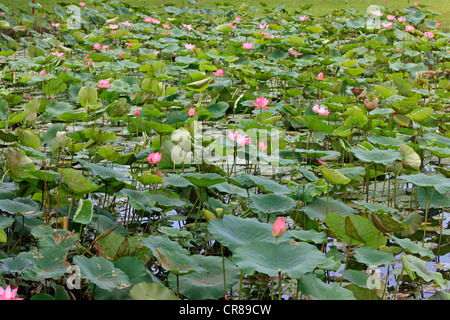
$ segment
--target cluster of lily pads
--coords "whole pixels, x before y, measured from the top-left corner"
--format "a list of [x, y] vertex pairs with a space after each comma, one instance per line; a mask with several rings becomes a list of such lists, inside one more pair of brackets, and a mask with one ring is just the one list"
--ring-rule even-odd
[[0, 3], [1, 52], [0, 127], [2, 178], [0, 185], [0, 285], [8, 298], [33, 299], [394, 299], [448, 299], [448, 232], [450, 138], [449, 133], [449, 34], [440, 32], [438, 14], [419, 4], [398, 10], [376, 6], [363, 15], [352, 9], [334, 11], [320, 17], [309, 13], [307, 6], [289, 13], [284, 6], [260, 9], [244, 4], [237, 8], [222, 2], [214, 9], [201, 7], [193, 0], [184, 9], [166, 5], [157, 13], [127, 2], [100, 1], [48, 8], [30, 2], [34, 15], [23, 9], [13, 12]]

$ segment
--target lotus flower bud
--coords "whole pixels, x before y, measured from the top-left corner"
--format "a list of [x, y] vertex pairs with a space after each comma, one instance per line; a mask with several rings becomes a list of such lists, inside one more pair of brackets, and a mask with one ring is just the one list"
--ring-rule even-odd
[[286, 223], [284, 219], [282, 218], [277, 218], [273, 225], [272, 230], [273, 235], [278, 238], [284, 234], [286, 230]]

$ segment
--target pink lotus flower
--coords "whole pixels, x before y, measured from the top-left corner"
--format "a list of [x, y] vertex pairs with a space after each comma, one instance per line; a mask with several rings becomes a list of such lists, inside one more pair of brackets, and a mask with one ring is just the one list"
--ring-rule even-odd
[[97, 87], [102, 88], [109, 88], [111, 87], [110, 83], [108, 79], [102, 79], [102, 81], [101, 79], [97, 85]]
[[147, 158], [148, 163], [154, 165], [159, 163], [162, 157], [162, 154], [158, 152], [154, 152], [150, 154], [149, 155]]
[[237, 27], [233, 25], [235, 24], [232, 23], [228, 23], [226, 24], [232, 27], [232, 29], [236, 29]]
[[145, 22], [149, 23], [153, 22], [153, 18], [151, 17], [146, 17], [142, 20]]
[[245, 49], [253, 49], [253, 44], [249, 42], [245, 42], [244, 44], [243, 42], [242, 48]]
[[103, 45], [101, 49], [104, 50], [108, 49], [109, 47], [109, 45]]
[[415, 2], [414, 5], [416, 8], [418, 6], [418, 2]]
[[324, 107], [323, 106], [321, 107], [317, 104], [315, 105], [314, 105], [312, 109], [314, 112], [319, 114], [320, 115], [328, 116], [330, 112]]
[[46, 72], [44, 68], [42, 71], [41, 70], [39, 74], [42, 75], [46, 75]]
[[223, 77], [224, 75], [223, 69], [217, 69], [217, 71], [212, 73], [214, 74], [214, 75], [218, 77]]
[[391, 22], [387, 23], [381, 23], [381, 25], [385, 28], [392, 28], [393, 27], [393, 23]]
[[236, 141], [240, 146], [244, 146], [249, 144], [250, 142], [250, 138], [246, 137], [238, 132], [238, 130], [237, 129], [234, 133], [229, 130], [228, 133], [227, 137], [233, 141]]
[[134, 43], [129, 42], [127, 45], [128, 48], [131, 48], [133, 44]]
[[140, 116], [140, 111], [141, 110], [137, 109], [134, 111], [134, 115], [136, 116]]
[[92, 67], [93, 65], [93, 60], [91, 59], [87, 59], [88, 63], [88, 67]]
[[277, 238], [283, 235], [286, 231], [286, 223], [285, 219], [281, 218], [277, 218], [272, 227], [272, 231], [273, 235]]
[[415, 30], [414, 26], [410, 25], [407, 25], [405, 29], [405, 31], [414, 31]]
[[120, 28], [119, 27], [119, 25], [115, 24], [109, 24], [109, 28], [113, 30]]
[[257, 26], [261, 29], [266, 29], [270, 26], [267, 24], [261, 24], [261, 23]]
[[81, 2], [79, 4], [80, 7], [84, 7], [86, 4], [87, 3]]
[[434, 34], [431, 32], [424, 32], [423, 34], [425, 38], [432, 39], [434, 38]]
[[67, 68], [65, 67], [63, 67], [62, 71], [65, 72], [67, 71]]
[[266, 145], [265, 144], [263, 140], [261, 140], [258, 144], [258, 148], [260, 151], [264, 151], [266, 150], [268, 146]]
[[234, 19], [234, 21], [239, 22], [243, 20], [239, 17], [237, 15]]
[[404, 17], [399, 17], [398, 20], [400, 22], [405, 22], [406, 20], [406, 18]]
[[56, 28], [59, 28], [60, 26], [60, 24], [58, 23], [51, 23], [51, 27], [52, 26]]
[[10, 285], [8, 285], [6, 289], [3, 289], [0, 285], [0, 300], [23, 300], [23, 298], [16, 298], [18, 288], [16, 288], [12, 290], [11, 289]]
[[301, 21], [305, 21], [309, 18], [306, 16], [302, 16], [298, 19]]
[[319, 80], [323, 80], [324, 78], [323, 72], [320, 72], [317, 76], [316, 78]]
[[127, 27], [130, 27], [132, 24], [128, 21], [123, 21], [121, 24]]
[[93, 45], [93, 49], [98, 50], [101, 48], [101, 45], [97, 43]]
[[439, 28], [440, 27], [440, 23], [438, 22], [436, 22], [436, 26], [434, 27]]
[[378, 10], [372, 10], [370, 13], [373, 15], [378, 16], [382, 16], [383, 14]]
[[265, 110], [269, 109], [270, 108], [266, 106], [270, 103], [270, 100], [265, 97], [259, 98], [257, 96], [256, 101], [257, 102], [252, 101], [251, 103], [256, 107], [255, 110], [262, 108]]
[[188, 112], [188, 115], [191, 116], [195, 115], [196, 112], [194, 107], [191, 107]]
[[388, 15], [387, 14], [386, 19], [392, 21], [396, 20], [396, 17], [393, 15]]
[[195, 49], [195, 45], [191, 44], [189, 44], [185, 43], [184, 45], [185, 49], [190, 50], [191, 50]]
[[330, 111], [323, 107], [322, 106], [319, 110], [319, 115], [328, 116], [330, 112]]
[[119, 58], [123, 58], [124, 56], [123, 52], [120, 52], [119, 54]]
[[189, 25], [182, 23], [184, 24], [182, 24], [184, 28], [188, 31], [192, 31], [193, 29], [192, 25], [190, 23]]
[[290, 54], [296, 57], [299, 56], [303, 55], [303, 53], [299, 53], [299, 52], [291, 48], [291, 49], [288, 50], [289, 54]]
[[162, 27], [165, 29], [169, 29], [172, 27], [168, 24], [162, 24]]
[[64, 53], [60, 53], [57, 51], [55, 52], [51, 52], [50, 54], [57, 57], [63, 57], [64, 55]]

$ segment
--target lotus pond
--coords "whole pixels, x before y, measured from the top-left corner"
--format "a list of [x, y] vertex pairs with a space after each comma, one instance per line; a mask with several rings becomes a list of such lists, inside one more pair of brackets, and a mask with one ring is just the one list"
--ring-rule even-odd
[[18, 298], [26, 300], [220, 300], [318, 299], [341, 300], [449, 299], [449, 161], [450, 157], [449, 104], [449, 34], [439, 31], [439, 14], [420, 4], [399, 8], [372, 6], [364, 15], [352, 9], [334, 11], [322, 17], [309, 13], [307, 6], [289, 13], [283, 5], [261, 10], [244, 4], [236, 8], [221, 2], [215, 10], [199, 6], [195, 0], [188, 0], [185, 7], [165, 6], [158, 13], [121, 1], [99, 1], [45, 8], [31, 1], [29, 10], [17, 13], [0, 3], [0, 138], [1, 142], [0, 231], [0, 298]]

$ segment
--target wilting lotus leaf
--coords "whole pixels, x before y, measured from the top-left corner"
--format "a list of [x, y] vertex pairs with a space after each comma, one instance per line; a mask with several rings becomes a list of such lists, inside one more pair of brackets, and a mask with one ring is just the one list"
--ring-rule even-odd
[[85, 200], [80, 199], [78, 205], [77, 209], [74, 215], [73, 220], [74, 222], [84, 224], [88, 224], [91, 222], [93, 215], [93, 204], [89, 199], [85, 199]]
[[254, 211], [265, 214], [278, 213], [287, 213], [296, 207], [297, 202], [289, 197], [276, 194], [259, 194], [257, 195], [250, 195], [248, 203], [249, 207]]
[[[233, 251], [237, 248], [245, 244], [253, 241], [273, 243], [275, 240], [272, 231], [272, 225], [267, 223], [263, 223], [254, 218], [242, 218], [231, 215], [224, 215], [223, 219], [213, 219], [208, 222], [208, 230], [214, 237], [218, 241]], [[278, 238], [278, 243], [291, 240], [287, 232]]]
[[305, 274], [312, 271], [320, 265], [328, 262], [325, 255], [313, 245], [303, 242], [292, 244], [289, 242], [282, 242], [277, 244], [266, 242], [250, 242], [235, 249], [233, 256], [233, 263], [237, 264], [242, 271], [246, 274], [251, 274], [258, 272], [266, 274], [270, 276], [275, 276], [279, 273], [286, 274], [293, 278], [300, 278]]
[[427, 107], [425, 108], [420, 108], [411, 112], [407, 114], [406, 115], [406, 116], [415, 121], [420, 122], [424, 121], [427, 117], [433, 113], [433, 108]]
[[171, 240], [165, 236], [151, 236], [142, 240], [142, 244], [152, 250], [153, 254], [161, 264], [164, 269], [178, 275], [184, 275], [198, 271], [204, 271], [206, 270], [193, 260], [188, 251], [180, 246], [177, 242]]
[[58, 173], [62, 174], [64, 182], [70, 190], [79, 195], [89, 193], [96, 190], [100, 187], [94, 184], [83, 175], [81, 171], [75, 169], [69, 168], [61, 169], [63, 168], [58, 168]]
[[402, 145], [398, 148], [398, 152], [402, 153], [405, 157], [406, 158], [402, 160], [402, 164], [403, 166], [406, 170], [415, 171], [419, 171], [422, 161], [419, 155], [412, 148], [405, 144], [406, 145]]
[[78, 96], [78, 100], [82, 106], [86, 108], [90, 105], [96, 104], [98, 100], [98, 96], [97, 89], [94, 87], [87, 87], [83, 86], [79, 91]]
[[335, 170], [327, 168], [328, 167], [321, 166], [319, 169], [327, 182], [334, 185], [337, 184], [343, 184], [343, 185], [347, 184], [352, 180], [347, 177], [341, 173]]
[[362, 216], [356, 215], [350, 215], [345, 218], [345, 231], [351, 238], [363, 243], [367, 246], [375, 248], [386, 244], [387, 240], [380, 232], [372, 223], [369, 219]]
[[176, 296], [172, 293], [165, 287], [157, 283], [142, 282], [142, 283], [135, 284], [132, 288], [130, 292], [130, 297], [134, 300], [178, 300]]
[[30, 147], [34, 149], [39, 149], [40, 145], [40, 141], [39, 136], [35, 134], [32, 130], [28, 129], [24, 129], [26, 130], [20, 130], [18, 131], [19, 139], [22, 145]]
[[114, 267], [113, 263], [101, 257], [94, 257], [88, 258], [82, 255], [78, 255], [73, 258], [73, 263], [79, 267], [82, 279], [87, 279], [101, 288], [110, 291], [116, 289], [122, 289], [130, 287], [130, 282], [126, 273], [119, 269]]
[[363, 263], [370, 267], [377, 267], [383, 265], [392, 265], [394, 262], [394, 255], [391, 253], [382, 252], [370, 247], [360, 247], [355, 250], [355, 257], [358, 262]]
[[447, 289], [448, 287], [447, 281], [444, 279], [442, 274], [438, 272], [432, 271], [428, 269], [426, 261], [412, 255], [402, 254], [401, 259], [404, 268], [413, 281], [417, 276], [428, 282], [433, 281], [443, 289]]
[[[239, 281], [240, 275], [240, 270], [226, 258], [224, 261], [225, 265], [223, 268], [222, 258], [217, 256], [211, 256], [193, 255], [192, 260], [203, 267], [205, 271], [196, 272], [185, 275], [179, 278], [179, 283], [180, 293], [192, 300], [217, 299], [221, 298], [224, 294], [224, 271], [227, 290], [231, 290], [232, 286]], [[177, 280], [175, 275], [170, 274], [168, 278], [170, 287], [172, 290], [176, 290], [177, 286]]]
[[8, 170], [8, 174], [17, 181], [22, 181], [22, 179], [27, 177], [31, 177], [31, 175], [25, 171], [30, 170], [34, 170], [35, 168], [34, 164], [31, 158], [29, 158], [24, 150], [16, 148], [9, 148], [4, 151], [5, 155], [5, 169]]

